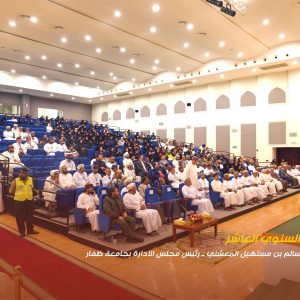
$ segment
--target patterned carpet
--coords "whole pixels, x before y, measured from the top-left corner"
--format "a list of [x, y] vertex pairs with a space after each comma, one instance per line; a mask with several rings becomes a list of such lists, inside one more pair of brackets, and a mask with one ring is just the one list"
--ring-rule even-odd
[[178, 240], [174, 243], [174, 242], [167, 243], [155, 249], [156, 253], [165, 253], [171, 253], [175, 254], [169, 256], [177, 256], [183, 258], [187, 258], [211, 264], [216, 264], [222, 261], [227, 258], [231, 255], [234, 256], [242, 249], [249, 245], [249, 243], [235, 243], [231, 242], [224, 245], [228, 237], [236, 234], [226, 232], [218, 231], [218, 234], [215, 238], [213, 229], [211, 228], [195, 233], [194, 240], [194, 247], [190, 247], [190, 240], [189, 236], [187, 236]]

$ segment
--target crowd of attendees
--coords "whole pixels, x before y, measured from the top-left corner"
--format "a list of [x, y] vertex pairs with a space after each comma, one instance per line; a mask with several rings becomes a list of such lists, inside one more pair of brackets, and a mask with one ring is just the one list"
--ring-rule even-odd
[[[155, 213], [145, 202], [145, 189], [150, 186], [155, 187], [156, 192], [160, 196], [165, 185], [171, 185], [178, 195], [180, 187], [184, 198], [192, 199], [192, 205], [198, 207], [198, 212], [213, 212], [214, 208], [210, 200], [209, 190], [220, 193], [220, 197], [224, 199], [225, 210], [234, 210], [236, 206], [252, 205], [257, 202], [270, 200], [275, 196], [287, 191], [288, 186], [298, 188], [300, 183], [300, 166], [291, 166], [286, 163], [278, 164], [272, 162], [267, 168], [259, 166], [258, 162], [255, 158], [237, 157], [230, 153], [222, 153], [214, 151], [204, 144], [199, 147], [189, 144], [177, 143], [173, 140], [167, 139], [162, 140], [154, 134], [146, 135], [128, 130], [122, 132], [101, 124], [91, 124], [86, 121], [79, 122], [71, 120], [66, 121], [62, 118], [51, 119], [44, 117], [34, 120], [28, 116], [17, 116], [12, 130], [8, 125], [3, 133], [3, 140], [16, 140], [3, 154], [13, 162], [22, 164], [22, 156], [27, 154], [28, 149], [44, 149], [45, 155], [56, 157], [56, 152], [63, 152], [65, 157], [60, 162], [59, 169], [51, 171], [50, 175], [45, 182], [44, 193], [47, 209], [55, 209], [55, 193], [59, 187], [66, 189], [85, 188], [78, 205], [86, 210], [90, 219], [93, 230], [98, 231], [99, 227], [94, 216], [98, 213], [96, 206], [99, 200], [96, 194], [91, 192], [93, 186], [104, 186], [110, 189], [110, 197], [117, 198], [124, 195], [124, 202], [125, 208], [134, 208], [142, 219], [148, 234], [155, 234], [162, 223], [168, 222], [168, 216], [169, 207], [156, 207]], [[88, 174], [85, 170], [87, 166], [83, 164], [76, 165], [73, 158], [86, 157], [89, 149], [93, 149], [95, 154], [89, 161], [91, 170]], [[44, 134], [39, 140], [33, 131], [26, 127], [26, 123], [37, 127], [46, 126]], [[181, 209], [179, 204], [174, 209], [174, 217], [180, 217]], [[125, 222], [124, 212], [119, 210], [121, 221]], [[137, 242], [138, 238], [132, 236], [128, 241]]]

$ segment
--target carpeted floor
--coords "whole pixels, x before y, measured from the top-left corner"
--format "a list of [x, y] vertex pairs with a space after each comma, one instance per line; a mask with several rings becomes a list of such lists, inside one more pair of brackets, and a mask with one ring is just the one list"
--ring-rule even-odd
[[[216, 264], [220, 262], [229, 257], [229, 253], [233, 254], [249, 245], [249, 243], [236, 243], [232, 242], [225, 244], [228, 237], [236, 234], [226, 232], [218, 231], [216, 238], [214, 235], [214, 229], [210, 228], [194, 234], [194, 247], [190, 247], [190, 240], [189, 236], [187, 236], [178, 240], [174, 243], [174, 242], [167, 243], [155, 249], [156, 254], [160, 252], [178, 253], [181, 258], [190, 258], [198, 261], [212, 264]], [[217, 255], [215, 256], [211, 255], [212, 253]], [[195, 257], [192, 255], [195, 254]]]
[[12, 265], [21, 265], [24, 274], [47, 291], [57, 299], [92, 299], [96, 298], [111, 299], [141, 299], [132, 293], [96, 276], [95, 275], [40, 247], [35, 245], [29, 241], [20, 238], [4, 229], [0, 228], [0, 238], [1, 242], [0, 253], [0, 257]]
[[298, 216], [273, 228], [266, 233], [270, 233], [268, 234], [282, 235], [291, 236], [300, 235], [300, 216]]

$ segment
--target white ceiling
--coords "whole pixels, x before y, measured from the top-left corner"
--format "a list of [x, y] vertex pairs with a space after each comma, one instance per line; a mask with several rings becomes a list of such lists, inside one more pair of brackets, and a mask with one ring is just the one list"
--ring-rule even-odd
[[[42, 75], [47, 76], [48, 88], [50, 82], [56, 81], [68, 84], [68, 89], [56, 93], [57, 97], [71, 100], [71, 96], [82, 102], [101, 95], [96, 88], [106, 91], [116, 89], [119, 83], [129, 82], [134, 78], [136, 83], [150, 82], [156, 75], [170, 71], [175, 73], [177, 66], [181, 68], [180, 73], [188, 73], [198, 70], [214, 61], [234, 61], [239, 63], [260, 57], [282, 44], [300, 41], [300, 1], [292, 0], [243, 0], [248, 6], [245, 16], [239, 13], [233, 18], [220, 12], [218, 7], [212, 5], [203, 0], [90, 0], [81, 1], [69, 0], [2, 0], [0, 14], [0, 71], [9, 72], [14, 69], [19, 76], [23, 74], [35, 77], [42, 81]], [[82, 92], [92, 91], [87, 96], [77, 92], [76, 82], [83, 87]], [[28, 90], [43, 92], [43, 83], [39, 87], [27, 86]], [[151, 8], [154, 3], [160, 4], [160, 11], [154, 14]], [[194, 30], [187, 30], [186, 25], [179, 21], [183, 21], [194, 24]], [[26, 15], [38, 17], [38, 23], [32, 23]], [[267, 18], [271, 21], [268, 26], [263, 26], [262, 21]], [[120, 18], [114, 16], [115, 9], [122, 13]], [[152, 34], [149, 29], [154, 25], [158, 30]], [[61, 43], [61, 37], [67, 37], [68, 43]], [[10, 21], [16, 21], [16, 27], [9, 26]], [[85, 41], [85, 35], [91, 35], [91, 41]], [[218, 45], [220, 41], [224, 41], [226, 45], [222, 48]], [[127, 52], [121, 53], [119, 47], [125, 47]], [[188, 48], [182, 47], [185, 42], [190, 43]], [[41, 55], [46, 55], [48, 60], [42, 60]], [[101, 48], [101, 53], [96, 53], [96, 48]], [[154, 59], [159, 59], [159, 64], [154, 63]], [[26, 54], [30, 56], [30, 60], [25, 59]], [[243, 57], [238, 57], [239, 52], [243, 53]], [[284, 34], [284, 38], [279, 38], [279, 34]], [[134, 63], [130, 64], [130, 59], [135, 59]], [[50, 90], [45, 88], [46, 96]], [[18, 86], [16, 85], [11, 91], [15, 91]], [[75, 69], [75, 63], [81, 66]], [[62, 63], [61, 69], [56, 65]], [[56, 30], [56, 26], [64, 27]], [[204, 56], [209, 51], [209, 57]], [[157, 69], [153, 69], [154, 64]], [[110, 76], [111, 71], [114, 75]]]

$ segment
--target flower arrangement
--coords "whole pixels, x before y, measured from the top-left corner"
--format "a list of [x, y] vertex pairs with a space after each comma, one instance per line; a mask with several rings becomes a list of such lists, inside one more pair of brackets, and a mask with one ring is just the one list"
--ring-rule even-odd
[[189, 214], [188, 216], [190, 225], [191, 224], [197, 222], [202, 222], [203, 220], [202, 215], [200, 214]]

